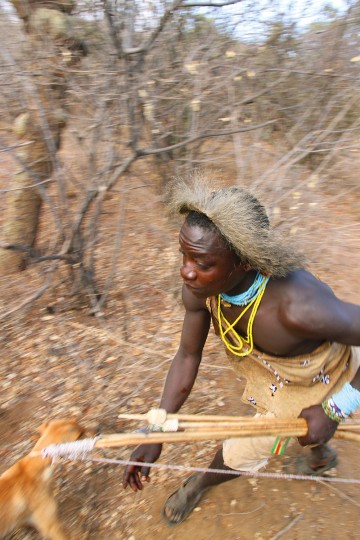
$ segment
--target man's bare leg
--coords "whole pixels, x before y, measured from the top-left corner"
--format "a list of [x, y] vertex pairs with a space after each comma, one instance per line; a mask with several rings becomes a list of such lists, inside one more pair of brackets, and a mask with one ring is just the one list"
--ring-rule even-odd
[[[171, 495], [166, 502], [163, 509], [163, 516], [169, 525], [176, 525], [184, 521], [193, 510], [204, 494], [210, 487], [220, 484], [233, 479], [240, 475], [234, 470], [234, 475], [230, 474], [212, 473], [197, 473], [189, 477], [176, 492]], [[219, 449], [209, 467], [211, 469], [218, 469], [226, 471], [233, 471], [224, 464], [222, 449]]]
[[297, 456], [297, 471], [299, 474], [310, 475], [322, 475], [337, 465], [337, 456], [335, 451], [328, 444], [322, 444], [310, 448], [309, 454]]
[[316, 472], [318, 470], [324, 472], [328, 469], [336, 466], [337, 461], [336, 457], [336, 453], [331, 447], [326, 444], [322, 444], [311, 448], [311, 453], [309, 457], [308, 463], [310, 468]]

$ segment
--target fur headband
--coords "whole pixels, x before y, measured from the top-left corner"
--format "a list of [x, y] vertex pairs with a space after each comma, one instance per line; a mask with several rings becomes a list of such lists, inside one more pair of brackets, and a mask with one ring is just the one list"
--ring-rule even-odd
[[251, 268], [264, 274], [279, 277], [287, 275], [291, 271], [302, 267], [302, 257], [283, 244], [282, 239], [276, 231], [270, 228], [269, 221], [265, 209], [257, 199], [247, 191], [237, 186], [225, 187], [215, 190], [211, 186], [214, 182], [206, 173], [197, 170], [190, 175], [188, 179], [176, 178], [168, 183], [166, 195], [166, 202], [170, 215], [186, 215], [192, 211], [205, 214], [223, 236], [243, 262], [249, 264]]

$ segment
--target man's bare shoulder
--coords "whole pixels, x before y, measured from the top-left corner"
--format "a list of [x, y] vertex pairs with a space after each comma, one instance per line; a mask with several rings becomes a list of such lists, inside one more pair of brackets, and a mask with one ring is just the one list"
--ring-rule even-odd
[[318, 326], [325, 313], [333, 309], [335, 304], [340, 301], [328, 285], [306, 270], [298, 270], [279, 281], [277, 287], [279, 298], [278, 311], [280, 319], [288, 328], [310, 330], [312, 323]]
[[278, 282], [279, 291], [284, 298], [288, 301], [294, 301], [303, 300], [311, 301], [314, 294], [328, 297], [336, 297], [329, 285], [322, 281], [308, 270], [300, 269], [290, 273], [289, 275], [284, 278], [277, 280]]

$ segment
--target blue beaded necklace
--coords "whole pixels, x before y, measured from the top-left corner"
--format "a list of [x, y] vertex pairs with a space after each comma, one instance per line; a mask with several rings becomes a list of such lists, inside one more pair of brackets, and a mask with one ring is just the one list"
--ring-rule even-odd
[[269, 280], [269, 277], [265, 276], [264, 277], [259, 271], [255, 277], [253, 284], [249, 288], [249, 289], [242, 293], [234, 296], [230, 296], [224, 293], [220, 294], [221, 299], [233, 305], [241, 306], [245, 306], [249, 304], [259, 293]]

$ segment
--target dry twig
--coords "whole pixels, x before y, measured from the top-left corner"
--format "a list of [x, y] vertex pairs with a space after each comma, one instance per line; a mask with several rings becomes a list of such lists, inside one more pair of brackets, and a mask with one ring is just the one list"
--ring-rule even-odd
[[303, 514], [299, 514], [285, 527], [280, 531], [273, 536], [272, 536], [270, 540], [276, 540], [282, 536], [287, 532], [299, 521], [303, 518]]

